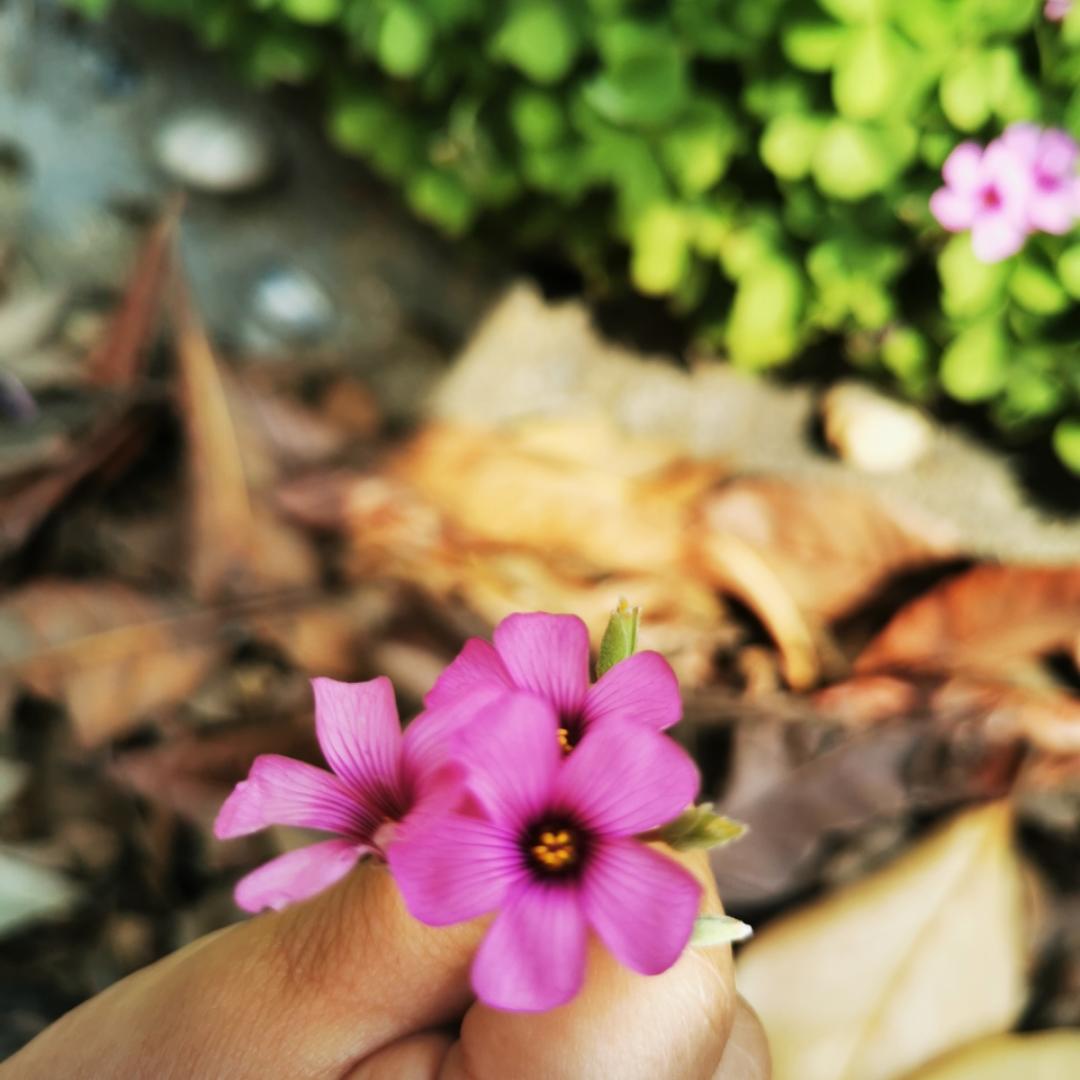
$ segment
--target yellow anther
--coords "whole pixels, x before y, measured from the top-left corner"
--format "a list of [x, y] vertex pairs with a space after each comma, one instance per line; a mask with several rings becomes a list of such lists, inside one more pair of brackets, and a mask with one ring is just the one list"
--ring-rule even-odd
[[557, 734], [560, 747], [564, 755], [571, 753], [572, 746], [569, 740], [569, 733], [568, 729], [564, 727], [559, 727]]
[[530, 853], [541, 866], [553, 870], [560, 870], [575, 862], [578, 857], [573, 835], [567, 829], [546, 829], [539, 834], [538, 842], [530, 847]]

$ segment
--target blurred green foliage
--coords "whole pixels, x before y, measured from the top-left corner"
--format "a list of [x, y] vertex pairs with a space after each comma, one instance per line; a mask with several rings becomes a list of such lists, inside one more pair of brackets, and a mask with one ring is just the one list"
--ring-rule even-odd
[[[949, 237], [932, 220], [926, 204], [948, 152], [965, 137], [986, 142], [1015, 120], [1062, 126], [1080, 138], [1080, 3], [1061, 25], [1045, 21], [1039, 0], [249, 0], [128, 0], [145, 9], [187, 20], [209, 45], [231, 50], [250, 77], [261, 84], [317, 82], [325, 95], [328, 131], [333, 141], [400, 186], [414, 211], [451, 234], [462, 234], [485, 214], [518, 243], [561, 247], [597, 284], [616, 285], [625, 274], [642, 293], [667, 298], [705, 340], [745, 368], [762, 369], [790, 363], [824, 335], [839, 337], [852, 364], [921, 401], [946, 396], [982, 406], [1010, 440], [1049, 438], [1067, 465], [1080, 473], [1080, 237], [1033, 236], [1021, 254], [995, 267], [975, 262], [967, 235]], [[71, 0], [86, 11], [100, 9], [104, 0]]]

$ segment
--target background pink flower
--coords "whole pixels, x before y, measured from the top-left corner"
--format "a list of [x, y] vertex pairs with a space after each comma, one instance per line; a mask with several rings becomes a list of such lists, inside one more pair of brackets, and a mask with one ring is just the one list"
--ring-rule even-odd
[[1010, 126], [999, 139], [1013, 153], [1024, 160], [1031, 175], [1031, 189], [1028, 199], [1028, 219], [1030, 228], [1059, 235], [1069, 232], [1080, 213], [1080, 178], [1077, 174], [1077, 163], [1080, 158], [1080, 145], [1065, 131], [1058, 129], [1043, 129], [1031, 124], [1018, 123]]
[[403, 737], [391, 684], [384, 676], [354, 685], [325, 678], [313, 679], [317, 738], [332, 772], [281, 755], [263, 755], [255, 759], [247, 779], [238, 784], [221, 808], [213, 829], [220, 840], [245, 835], [275, 824], [310, 828], [336, 834], [336, 838], [283, 854], [246, 875], [236, 886], [236, 904], [249, 911], [281, 907], [319, 892], [344, 876], [362, 854], [381, 851], [394, 826], [449, 807], [459, 795], [461, 772], [444, 764], [437, 733], [429, 726], [413, 724]]
[[455, 711], [462, 722], [491, 698], [511, 688], [531, 692], [550, 702], [559, 715], [561, 736], [566, 749], [576, 745], [588, 730], [607, 724], [639, 724], [662, 731], [680, 721], [682, 708], [677, 679], [669, 664], [660, 654], [650, 651], [638, 652], [614, 666], [596, 683], [590, 686], [590, 652], [587, 628], [577, 616], [538, 613], [511, 614], [495, 628], [492, 645], [481, 639], [470, 639], [425, 698], [425, 708], [435, 711]]
[[1032, 172], [1026, 152], [997, 139], [984, 150], [971, 141], [956, 146], [942, 167], [945, 184], [930, 197], [930, 209], [940, 224], [949, 231], [971, 231], [973, 252], [983, 262], [997, 262], [1019, 251], [1030, 231], [1028, 213], [1033, 185]]
[[1053, 21], [1062, 21], [1067, 17], [1072, 7], [1072, 0], [1046, 0], [1043, 11], [1046, 19]]
[[560, 720], [551, 704], [534, 695], [506, 692], [490, 701], [478, 719], [485, 735], [476, 741], [468, 784], [482, 815], [455, 813], [432, 821], [412, 842], [391, 847], [388, 861], [412, 915], [431, 925], [446, 925], [499, 911], [473, 962], [472, 977], [477, 996], [488, 1005], [509, 1010], [544, 1010], [571, 1000], [582, 984], [590, 928], [624, 965], [648, 975], [670, 968], [688, 943], [702, 892], [694, 878], [673, 860], [632, 838], [675, 818], [695, 796], [699, 780], [692, 759], [672, 741], [640, 724], [628, 730], [605, 724], [588, 730], [571, 755], [561, 754], [555, 734]]

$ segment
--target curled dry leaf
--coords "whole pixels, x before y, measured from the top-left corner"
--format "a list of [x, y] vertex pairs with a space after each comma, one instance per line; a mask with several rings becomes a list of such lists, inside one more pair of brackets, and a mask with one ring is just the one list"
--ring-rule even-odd
[[722, 485], [700, 502], [695, 552], [698, 564], [709, 578], [744, 601], [761, 619], [783, 654], [786, 681], [795, 689], [807, 689], [825, 676], [840, 674], [844, 665], [828, 634], [827, 624], [859, 607], [893, 575], [939, 561], [951, 554], [954, 537], [947, 527], [871, 498], [866, 493], [838, 487], [809, 487], [774, 478], [745, 478]]
[[909, 1076], [904, 1080], [1067, 1080], [1080, 1075], [1080, 1032], [1061, 1030], [1017, 1035], [1001, 1035], [981, 1040], [959, 1050]]
[[1080, 566], [1036, 567], [983, 565], [946, 582], [901, 609], [857, 659], [858, 671], [906, 668], [974, 672], [1000, 677], [1019, 661], [1058, 651], [1067, 652], [1074, 647], [1080, 625]]
[[776, 1080], [893, 1080], [961, 1043], [1009, 1029], [1025, 1001], [1025, 918], [1021, 869], [1013, 846], [1011, 812], [1000, 802], [962, 814], [886, 868], [766, 927], [738, 958], [739, 987], [760, 1015], [771, 1042]]
[[150, 597], [113, 582], [42, 580], [10, 593], [0, 601], [0, 640], [4, 659], [0, 673], [17, 681], [40, 696], [61, 702], [67, 709], [81, 742], [90, 747], [122, 734], [159, 711], [176, 705], [194, 691], [222, 656], [222, 645], [216, 640], [214, 619], [210, 614], [191, 611], [178, 604]]

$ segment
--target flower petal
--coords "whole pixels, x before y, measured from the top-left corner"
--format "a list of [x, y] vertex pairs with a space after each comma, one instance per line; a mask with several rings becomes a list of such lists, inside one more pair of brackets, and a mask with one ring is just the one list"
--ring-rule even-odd
[[516, 829], [533, 820], [550, 806], [552, 791], [562, 758], [558, 740], [558, 718], [551, 704], [530, 693], [508, 692], [496, 699], [479, 714], [463, 743], [461, 758], [469, 772], [468, 787], [488, 815], [509, 829]]
[[428, 708], [408, 724], [402, 737], [402, 764], [404, 777], [414, 784], [453, 758], [459, 757], [473, 729], [485, 714], [486, 707], [509, 692], [508, 688], [492, 684], [472, 690], [455, 699], [450, 698], [438, 705]]
[[974, 141], [965, 141], [954, 148], [945, 161], [942, 168], [942, 175], [947, 185], [962, 193], [973, 192], [981, 182], [983, 149]]
[[972, 250], [977, 260], [986, 263], [996, 263], [1015, 254], [1022, 248], [1028, 234], [1025, 228], [1004, 215], [985, 215], [976, 220], [972, 227]]
[[950, 231], [960, 231], [970, 228], [975, 216], [976, 208], [974, 199], [966, 194], [961, 194], [950, 188], [946, 187], [937, 190], [931, 195], [929, 203], [931, 212], [941, 226]]
[[671, 739], [639, 725], [631, 731], [607, 724], [588, 732], [565, 761], [556, 781], [554, 799], [556, 805], [580, 818], [584, 824], [601, 835], [629, 836], [657, 827], [673, 819], [694, 799], [699, 785], [698, 771], [689, 755]]
[[315, 702], [316, 734], [324, 755], [335, 774], [357, 791], [380, 797], [388, 792], [400, 793], [401, 730], [391, 682], [384, 676], [366, 682], [348, 683], [326, 678], [312, 679]]
[[612, 667], [587, 693], [583, 714], [586, 729], [596, 722], [611, 720], [642, 723], [656, 730], [663, 730], [679, 722], [682, 714], [682, 703], [677, 679], [670, 665], [658, 652], [644, 651], [633, 655]]
[[443, 926], [477, 917], [499, 907], [508, 891], [523, 878], [525, 871], [522, 856], [513, 833], [489, 821], [452, 814], [422, 828], [405, 828], [389, 846], [387, 860], [410, 913], [419, 920], [433, 926]]
[[628, 967], [643, 974], [657, 974], [667, 969], [678, 959], [689, 940], [699, 908], [702, 888], [692, 875], [672, 859], [633, 840], [615, 839], [600, 844], [592, 854], [581, 886], [584, 908], [589, 923], [613, 955]]
[[235, 899], [238, 907], [250, 912], [257, 912], [267, 908], [280, 910], [289, 904], [306, 899], [329, 887], [345, 876], [367, 849], [353, 841], [334, 839], [314, 844], [288, 852], [264, 864], [241, 879], [235, 887]]
[[479, 948], [472, 969], [472, 983], [479, 999], [490, 1007], [516, 1011], [541, 1011], [566, 1003], [579, 991], [584, 977], [587, 930], [578, 889], [529, 883], [522, 885], [499, 914]]
[[494, 631], [494, 644], [515, 685], [521, 689], [532, 691], [548, 699], [562, 715], [572, 715], [579, 712], [589, 686], [589, 638], [585, 624], [576, 616], [541, 613], [514, 614], [503, 620]]
[[478, 689], [485, 689], [493, 686], [498, 689], [512, 688], [513, 684], [509, 673], [495, 648], [490, 643], [478, 638], [474, 638], [467, 641], [459, 654], [442, 673], [424, 699], [425, 707], [429, 709], [458, 700], [464, 695]]
[[1073, 193], [1064, 182], [1057, 190], [1041, 192], [1032, 199], [1029, 214], [1032, 227], [1039, 230], [1056, 235], [1062, 235], [1070, 231], [1074, 224], [1077, 213]]
[[253, 763], [247, 779], [237, 784], [219, 811], [214, 827], [215, 837], [226, 839], [252, 833], [271, 825], [290, 825], [364, 837], [374, 824], [374, 818], [352, 795], [335, 775], [309, 764], [279, 755], [260, 755]]

